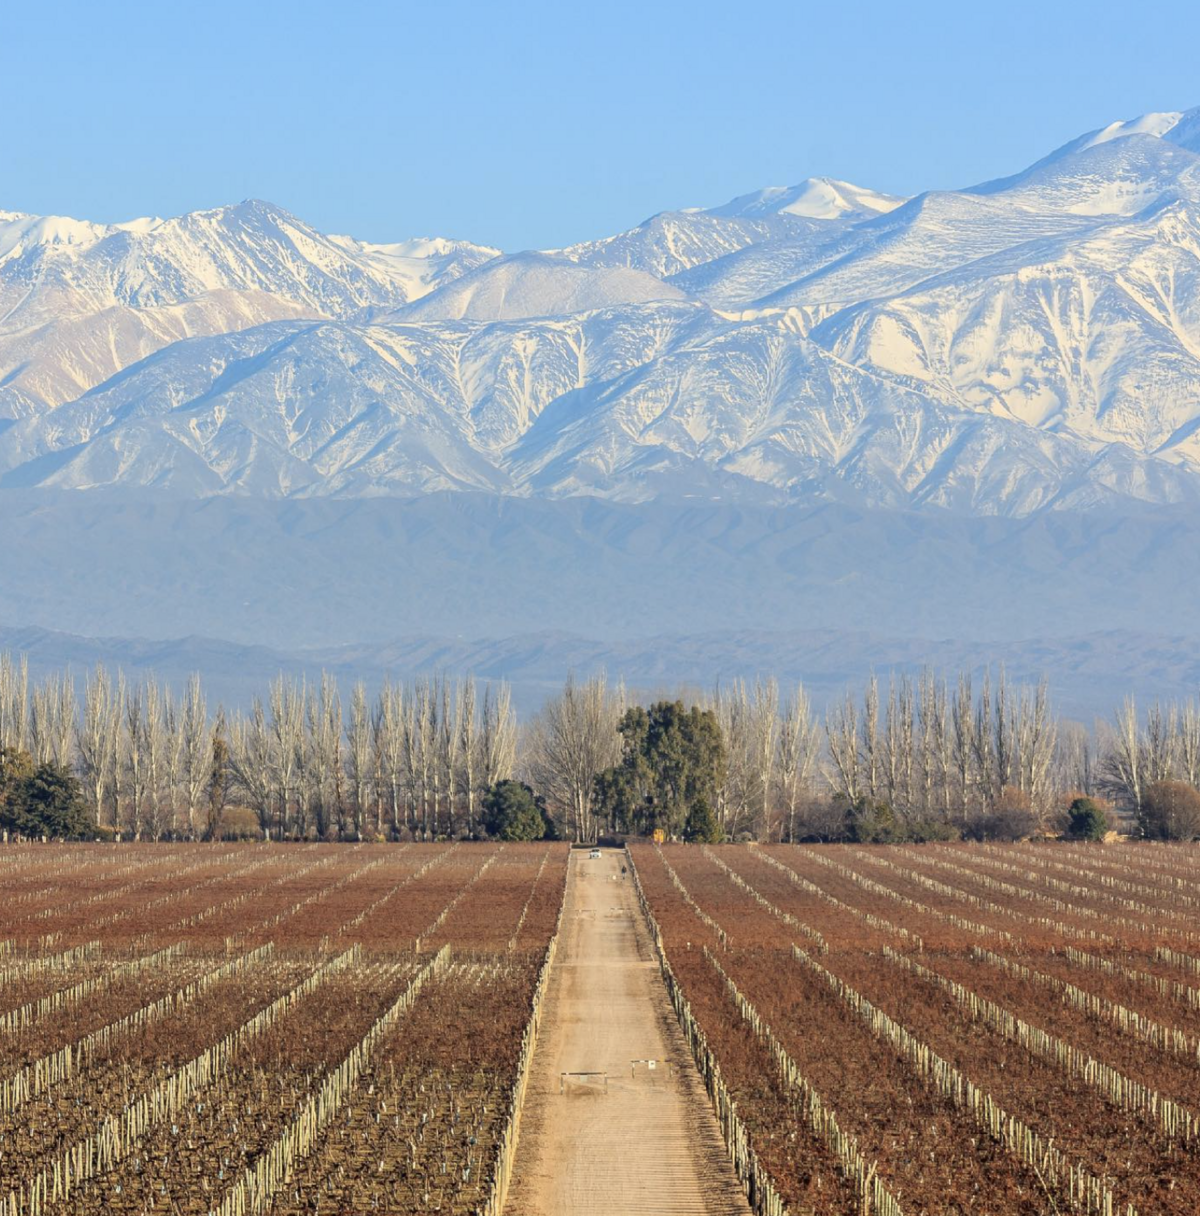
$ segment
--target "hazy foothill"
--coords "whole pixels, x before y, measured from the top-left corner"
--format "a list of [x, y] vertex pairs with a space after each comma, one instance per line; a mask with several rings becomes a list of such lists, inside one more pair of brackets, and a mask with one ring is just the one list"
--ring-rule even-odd
[[[663, 211], [624, 232], [532, 254], [442, 237], [382, 244], [327, 234], [277, 205], [255, 200], [167, 218], [108, 223], [8, 212], [0, 214], [0, 609], [3, 648], [29, 651], [38, 674], [99, 662], [182, 684], [197, 669], [228, 707], [242, 707], [281, 669], [316, 683], [326, 668], [350, 684], [446, 672], [507, 680], [528, 714], [569, 671], [623, 673], [641, 688], [767, 677], [804, 682], [820, 709], [872, 672], [1006, 668], [1022, 684], [1047, 676], [1065, 713], [1088, 723], [1135, 693], [1143, 703], [1192, 696], [1200, 674], [1194, 623], [1197, 477], [1194, 247], [1200, 222], [1200, 125], [1191, 111], [1150, 114], [1091, 130], [1008, 177], [906, 198], [824, 177], [742, 194], [725, 204]], [[62, 560], [43, 560], [49, 536]]]

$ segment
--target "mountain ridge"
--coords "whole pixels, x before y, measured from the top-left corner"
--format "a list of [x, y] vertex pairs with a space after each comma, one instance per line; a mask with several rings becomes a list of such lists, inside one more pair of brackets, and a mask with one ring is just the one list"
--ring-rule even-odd
[[592, 495], [619, 501], [850, 502], [874, 508], [1008, 515], [1195, 502], [1200, 493], [1200, 109], [1155, 114], [1094, 129], [1008, 178], [903, 199], [826, 177], [749, 192], [718, 206], [659, 213], [629, 231], [558, 250], [511, 253], [436, 237], [378, 245], [325, 234], [261, 199], [176, 217], [109, 225], [0, 212], [0, 487], [150, 487], [198, 496], [402, 496], [454, 489], [551, 498]]

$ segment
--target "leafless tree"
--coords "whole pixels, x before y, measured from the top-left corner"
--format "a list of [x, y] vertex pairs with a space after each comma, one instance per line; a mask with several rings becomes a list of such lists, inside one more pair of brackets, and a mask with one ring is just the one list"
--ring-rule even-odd
[[439, 761], [445, 789], [446, 819], [447, 831], [455, 831], [457, 820], [456, 794], [459, 787], [459, 766], [460, 758], [462, 699], [460, 686], [456, 685], [452, 687], [447, 679], [443, 679], [438, 744]]
[[1175, 734], [1172, 750], [1180, 778], [1193, 787], [1200, 787], [1200, 711], [1194, 699], [1189, 699], [1180, 707], [1175, 719]]
[[346, 739], [350, 785], [353, 795], [353, 830], [356, 839], [362, 840], [364, 829], [368, 826], [370, 785], [372, 767], [371, 726], [365, 686], [361, 681], [355, 684], [351, 694], [350, 715], [346, 728]]
[[458, 741], [461, 763], [459, 778], [459, 789], [465, 814], [465, 829], [470, 836], [476, 833], [476, 811], [478, 791], [480, 739], [477, 717], [478, 713], [475, 680], [469, 675], [461, 686], [460, 698], [459, 737]]
[[0, 747], [16, 750], [28, 750], [29, 685], [28, 662], [23, 655], [15, 662], [8, 653], [0, 654]]
[[193, 674], [189, 679], [179, 716], [179, 741], [178, 745], [180, 785], [189, 839], [197, 839], [197, 817], [210, 775], [211, 741], [206, 703], [199, 674]]
[[152, 676], [143, 683], [143, 707], [140, 719], [141, 741], [140, 751], [144, 762], [145, 784], [145, 827], [153, 840], [161, 839], [170, 829], [172, 808], [167, 801], [165, 787], [169, 769], [168, 752], [168, 734], [166, 726], [166, 704], [161, 690], [156, 680]]
[[779, 749], [778, 778], [780, 802], [784, 817], [784, 836], [789, 842], [796, 839], [797, 816], [808, 794], [812, 776], [815, 770], [820, 748], [819, 730], [804, 687], [798, 684], [785, 703], [779, 731]]
[[860, 795], [859, 732], [858, 711], [853, 695], [848, 690], [841, 702], [827, 711], [825, 729], [831, 766], [829, 777], [831, 786], [849, 802], [855, 802]]
[[398, 832], [403, 819], [403, 793], [405, 786], [404, 715], [405, 696], [403, 687], [386, 679], [379, 694], [373, 722], [373, 744], [376, 755], [376, 767], [386, 798], [390, 832]]
[[230, 732], [229, 767], [235, 788], [246, 804], [257, 816], [260, 830], [267, 835], [272, 827], [276, 788], [275, 761], [272, 734], [261, 699], [255, 697], [248, 717], [240, 715], [234, 718]]
[[517, 726], [511, 700], [511, 690], [506, 683], [485, 686], [483, 707], [481, 749], [484, 788], [490, 787], [501, 781], [512, 777], [517, 756]]
[[125, 826], [135, 840], [140, 840], [144, 829], [147, 792], [147, 779], [144, 749], [145, 729], [144, 725], [145, 709], [143, 688], [131, 684], [126, 691], [124, 703], [122, 746], [122, 767], [126, 776], [126, 796]]
[[28, 723], [30, 750], [37, 765], [51, 763], [61, 768], [68, 768], [72, 760], [72, 744], [76, 733], [77, 711], [73, 679], [69, 671], [49, 676], [33, 688]]
[[97, 823], [103, 825], [110, 792], [115, 792], [113, 788], [114, 767], [117, 753], [116, 742], [120, 727], [120, 705], [115, 696], [111, 678], [103, 664], [97, 664], [93, 674], [86, 680], [83, 712], [77, 730], [77, 748], [80, 759], [81, 778]]
[[1145, 785], [1143, 769], [1143, 744], [1135, 702], [1132, 697], [1127, 697], [1116, 716], [1108, 759], [1108, 767], [1111, 785], [1128, 800], [1135, 812], [1140, 812]]
[[868, 795], [873, 798], [878, 798], [880, 789], [881, 748], [879, 730], [879, 699], [877, 678], [873, 673], [869, 680], [864, 694], [861, 724], [861, 738], [859, 746], [861, 761], [862, 780]]
[[961, 820], [964, 825], [971, 800], [973, 759], [976, 754], [972, 683], [969, 673], [960, 673], [951, 711], [952, 731], [952, 754], [957, 787], [955, 791]]
[[1174, 769], [1174, 745], [1177, 732], [1175, 711], [1173, 707], [1165, 710], [1157, 700], [1147, 712], [1145, 729], [1142, 742], [1143, 760], [1143, 772], [1145, 784], [1149, 785], [1170, 779]]
[[531, 724], [527, 739], [528, 768], [538, 789], [543, 791], [552, 810], [561, 817], [570, 836], [577, 840], [595, 839], [597, 826], [594, 815], [595, 776], [618, 762], [621, 742], [616, 728], [623, 708], [619, 699], [614, 695], [602, 673], [580, 685], [570, 675], [562, 692], [549, 700]]
[[232, 779], [231, 758], [226, 717], [223, 708], [219, 708], [210, 733], [207, 778], [204, 789], [206, 817], [205, 837], [211, 841], [218, 838], [224, 813], [227, 806]]
[[336, 680], [328, 673], [323, 672], [319, 687], [311, 692], [308, 702], [308, 777], [314, 811], [317, 834], [322, 838], [343, 827], [344, 807], [341, 740], [343, 727], [341, 699]]

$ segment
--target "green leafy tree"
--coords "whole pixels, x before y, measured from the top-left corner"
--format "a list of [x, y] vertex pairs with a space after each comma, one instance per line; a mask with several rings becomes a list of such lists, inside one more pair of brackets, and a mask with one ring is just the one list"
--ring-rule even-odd
[[893, 843], [905, 840], [905, 833], [891, 806], [885, 801], [863, 795], [853, 800], [846, 800], [846, 835], [850, 841], [858, 843]]
[[622, 718], [618, 728], [623, 740], [622, 763], [598, 775], [595, 790], [599, 807], [617, 829], [644, 833], [660, 828], [670, 835], [682, 834], [693, 806], [701, 800], [713, 806], [725, 781], [726, 755], [720, 725], [713, 711], [694, 706], [687, 708], [681, 701], [659, 701], [648, 708], [632, 707]]
[[502, 780], [491, 787], [483, 799], [483, 823], [489, 835], [508, 841], [531, 841], [543, 839], [547, 834], [548, 817], [542, 804], [528, 785], [514, 780]]
[[1068, 834], [1072, 839], [1081, 840], [1102, 841], [1110, 829], [1109, 817], [1104, 807], [1089, 797], [1080, 797], [1073, 800], [1068, 810]]
[[719, 821], [710, 803], [704, 797], [699, 797], [692, 803], [684, 828], [684, 839], [691, 843], [714, 844], [722, 842], [723, 834]]
[[25, 788], [34, 771], [32, 759], [27, 752], [14, 748], [0, 747], [0, 829], [10, 834], [33, 835], [38, 825], [28, 817], [24, 799]]
[[44, 763], [18, 779], [6, 795], [2, 827], [28, 835], [73, 839], [93, 835], [95, 827], [88, 810], [78, 780], [66, 770], [52, 763]]

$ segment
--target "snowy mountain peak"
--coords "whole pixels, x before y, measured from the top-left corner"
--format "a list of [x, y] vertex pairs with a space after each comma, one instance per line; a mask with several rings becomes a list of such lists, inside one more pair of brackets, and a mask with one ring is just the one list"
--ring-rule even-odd
[[1200, 154], [1200, 106], [1187, 111], [1151, 112], [1129, 120], [1115, 122], [1079, 137], [1050, 155], [1053, 158], [1083, 150], [1118, 139], [1136, 136], [1158, 138]]
[[0, 212], [0, 486], [154, 486], [189, 495], [395, 495], [468, 488], [525, 496], [789, 502], [819, 500], [1000, 515], [1200, 500], [1200, 110], [1153, 114], [1095, 129], [1013, 177], [965, 190], [924, 192], [906, 201], [827, 177], [759, 190], [708, 210], [661, 211], [630, 230], [556, 251], [512, 253], [435, 236], [384, 244], [326, 235], [280, 207], [257, 199], [174, 218], [109, 225]]
[[37, 216], [12, 212], [0, 212], [0, 259], [15, 257], [40, 246], [72, 246], [80, 248], [92, 245], [112, 231], [110, 227], [61, 216]]
[[1140, 140], [1159, 141], [1200, 155], [1200, 106], [1187, 111], [1151, 112], [1132, 119], [1115, 121], [1103, 127], [1084, 133], [1051, 152], [1017, 175], [984, 184], [988, 187], [998, 186], [1027, 177], [1046, 167], [1060, 163], [1103, 146], [1125, 141]]
[[1171, 130], [1177, 126], [1183, 116], [1181, 112], [1148, 113], [1131, 120], [1114, 122], [1082, 137], [1076, 143], [1075, 150], [1082, 150], [1114, 139], [1137, 135], [1144, 135], [1161, 138], [1168, 135]]
[[901, 205], [906, 200], [860, 187], [848, 182], [822, 177], [807, 179], [791, 187], [770, 187], [738, 197], [725, 204], [708, 210], [705, 214], [733, 217], [753, 217], [783, 214], [818, 220], [835, 220], [850, 216], [884, 214]]

